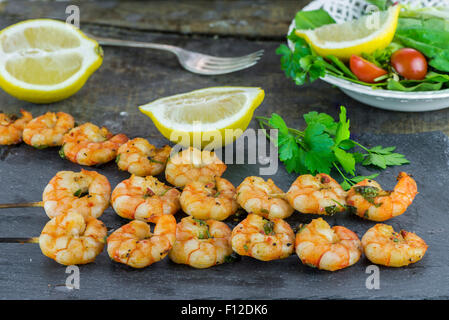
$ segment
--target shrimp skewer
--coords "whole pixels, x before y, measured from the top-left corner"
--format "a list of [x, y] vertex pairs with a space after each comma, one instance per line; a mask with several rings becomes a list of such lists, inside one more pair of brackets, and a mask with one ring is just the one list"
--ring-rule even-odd
[[91, 123], [87, 123], [74, 128], [64, 135], [63, 140], [63, 144], [60, 151], [60, 156], [81, 165], [91, 166], [106, 163], [116, 158], [119, 147], [128, 141], [127, 135], [121, 134], [114, 135], [105, 127], [100, 128]]
[[164, 215], [157, 221], [154, 231], [152, 235], [149, 225], [143, 221], [135, 220], [123, 226], [112, 233], [107, 240], [107, 250], [109, 255], [112, 260], [128, 265], [135, 268], [143, 268], [148, 266], [165, 258], [175, 241], [176, 235], [176, 221], [174, 217], [170, 215]]
[[119, 147], [117, 154], [116, 162], [120, 170], [127, 171], [132, 174], [139, 176], [154, 176], [163, 172], [164, 170], [171, 151], [171, 147], [167, 145], [159, 149], [150, 144], [146, 139], [140, 138], [134, 138], [136, 139], [130, 140]]
[[309, 224], [302, 227], [298, 232], [296, 236], [295, 246], [297, 255], [304, 264], [324, 270], [334, 271], [348, 267], [354, 264], [360, 259], [362, 252], [361, 242], [355, 233], [344, 227], [335, 225], [332, 229], [327, 222], [321, 218], [312, 220]]
[[417, 193], [417, 186], [415, 181], [406, 172], [400, 172], [397, 178], [398, 182], [393, 191], [384, 191], [376, 181], [367, 179], [354, 185], [349, 191], [346, 200], [348, 206], [354, 208], [353, 212], [357, 215], [363, 218], [374, 221], [384, 221], [403, 214], [412, 203]]
[[76, 212], [70, 212], [58, 216], [52, 219], [45, 225], [39, 238], [39, 245], [43, 254], [61, 264], [66, 265], [86, 264], [94, 261], [96, 257], [101, 253], [105, 244], [105, 239], [107, 235], [107, 230], [102, 222], [92, 217], [86, 217]]
[[0, 113], [0, 145], [11, 145], [20, 143], [22, 141], [23, 133], [25, 127], [27, 123], [28, 123], [32, 120], [32, 116], [30, 112], [24, 110], [20, 110], [22, 117], [18, 118], [15, 116], [11, 116], [4, 113]]
[[94, 171], [89, 171], [82, 169], [81, 172], [63, 171], [58, 172], [50, 181], [43, 191], [43, 200], [39, 202], [12, 204], [1, 204], [0, 208], [31, 207], [43, 207], [48, 217], [53, 218], [63, 213], [75, 211], [86, 217], [91, 216], [97, 219], [109, 206], [109, 202], [111, 189], [109, 182], [106, 177]]
[[205, 150], [203, 151], [190, 147], [169, 158], [166, 166], [165, 175], [168, 182], [177, 187], [184, 187], [188, 182], [198, 181], [204, 183], [213, 182], [215, 177], [221, 177], [227, 166], [218, 158], [214, 152]]
[[287, 258], [292, 254], [294, 247], [294, 235], [293, 231], [288, 223], [281, 219], [275, 218], [270, 221], [256, 214], [249, 214], [246, 218], [235, 227], [232, 232], [232, 249], [240, 255], [249, 256], [264, 261]]
[[192, 267], [201, 269], [211, 267], [226, 262], [228, 257], [232, 254], [231, 240], [231, 230], [225, 223], [214, 220], [201, 220], [190, 217], [186, 217], [177, 225], [176, 234], [176, 240], [169, 254], [170, 259], [174, 262], [180, 264], [186, 264]]
[[183, 190], [180, 199], [181, 206], [184, 212], [196, 218], [205, 220], [209, 219], [220, 220], [224, 220], [235, 213], [238, 209], [238, 205], [235, 199], [236, 192], [234, 187], [227, 179], [216, 177], [214, 182], [212, 182], [205, 184], [197, 181], [187, 184]]
[[237, 193], [237, 201], [239, 205], [249, 213], [260, 215], [268, 219], [278, 218], [283, 219], [291, 216], [294, 210], [286, 200], [284, 192], [274, 184], [274, 183], [270, 178], [266, 181], [260, 177], [251, 176], [246, 178], [238, 187], [236, 191]]
[[64, 134], [73, 128], [75, 124], [74, 118], [69, 114], [62, 112], [47, 112], [47, 113], [31, 120], [25, 127], [23, 131], [23, 139], [25, 143], [36, 148], [41, 149], [49, 147], [61, 146], [63, 142], [63, 138]]
[[112, 193], [111, 200], [112, 205], [116, 213], [120, 216], [127, 219], [136, 219], [148, 222], [156, 222], [162, 215], [174, 215], [180, 208], [179, 199], [180, 193], [176, 188], [170, 187], [161, 182], [156, 178], [151, 176], [145, 177], [133, 176], [128, 179], [123, 181], [116, 186]]
[[337, 181], [328, 175], [322, 173], [315, 176], [309, 175], [302, 175], [297, 178], [288, 191], [286, 197], [292, 207], [302, 213], [311, 214], [316, 214], [331, 215], [345, 210], [346, 199], [346, 193]]
[[368, 230], [362, 238], [362, 243], [365, 255], [373, 263], [390, 267], [399, 267], [406, 266], [421, 260], [426, 252], [428, 247], [424, 240], [415, 234], [404, 230], [401, 230], [398, 234], [391, 226], [384, 224], [377, 224]]
[[76, 211], [86, 217], [90, 216], [97, 218], [109, 207], [109, 203], [111, 190], [110, 183], [106, 177], [94, 171], [90, 171], [82, 169], [81, 172], [61, 171], [56, 174], [45, 188], [43, 194], [43, 206], [47, 215], [52, 218], [66, 212]]

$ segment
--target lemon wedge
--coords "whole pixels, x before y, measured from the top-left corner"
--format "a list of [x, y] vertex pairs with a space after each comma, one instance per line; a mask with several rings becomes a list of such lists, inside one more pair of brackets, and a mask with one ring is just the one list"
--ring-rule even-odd
[[0, 31], [0, 87], [8, 93], [19, 99], [35, 103], [49, 103], [62, 100], [74, 94], [81, 88], [92, 73], [101, 65], [103, 58], [102, 49], [96, 41], [87, 37], [77, 28], [61, 21], [46, 19], [36, 19], [34, 20], [27, 20], [10, 26]]
[[261, 88], [251, 87], [211, 87], [160, 99], [139, 107], [140, 111], [149, 116], [162, 135], [171, 141], [186, 146], [192, 146], [206, 148], [216, 148], [231, 143], [245, 131], [251, 121], [254, 111], [262, 102], [264, 98], [264, 92]]
[[353, 55], [361, 55], [363, 52], [368, 54], [373, 52], [377, 49], [383, 49], [387, 47], [393, 39], [398, 23], [399, 14], [401, 9], [400, 5], [396, 5], [385, 11], [372, 13], [371, 15], [365, 16], [357, 20], [350, 21], [340, 24], [333, 24], [327, 25], [311, 30], [295, 30], [296, 35], [305, 39], [320, 56], [324, 56], [333, 55], [341, 59], [346, 61]]

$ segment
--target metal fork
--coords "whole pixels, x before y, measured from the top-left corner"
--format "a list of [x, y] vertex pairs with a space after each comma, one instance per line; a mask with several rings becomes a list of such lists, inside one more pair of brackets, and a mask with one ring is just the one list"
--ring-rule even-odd
[[98, 41], [100, 45], [109, 46], [116, 46], [157, 49], [168, 51], [174, 53], [177, 57], [181, 65], [187, 70], [196, 74], [209, 75], [216, 75], [225, 74], [248, 68], [256, 64], [263, 54], [264, 50], [260, 50], [244, 56], [230, 58], [218, 57], [199, 53], [187, 50], [171, 45], [133, 41], [99, 37], [88, 35], [90, 36]]

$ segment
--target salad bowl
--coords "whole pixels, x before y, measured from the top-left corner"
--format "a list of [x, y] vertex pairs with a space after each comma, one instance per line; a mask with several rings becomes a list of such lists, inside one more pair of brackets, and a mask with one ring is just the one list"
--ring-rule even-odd
[[[356, 100], [368, 105], [379, 108], [388, 110], [410, 112], [420, 112], [444, 109], [449, 107], [449, 89], [445, 89], [437, 91], [406, 92], [381, 89], [374, 89], [371, 87], [359, 84], [330, 75], [326, 75], [320, 79], [339, 88], [346, 94]], [[326, 10], [337, 23], [341, 23], [361, 17], [368, 7], [369, 3], [363, 0], [314, 0], [301, 10], [308, 11], [322, 9]], [[403, 0], [398, 2], [404, 4], [421, 4], [427, 7], [449, 7], [449, 0]], [[295, 27], [295, 19], [293, 19], [288, 32], [289, 35]], [[288, 39], [289, 48], [293, 50], [295, 45]]]

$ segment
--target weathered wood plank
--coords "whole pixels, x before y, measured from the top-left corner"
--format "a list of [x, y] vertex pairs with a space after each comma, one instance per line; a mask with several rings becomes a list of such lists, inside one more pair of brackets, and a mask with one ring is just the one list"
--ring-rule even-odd
[[[401, 168], [413, 173], [418, 183], [420, 194], [406, 214], [389, 222], [397, 229], [402, 228], [416, 232], [428, 242], [430, 249], [422, 261], [408, 268], [398, 269], [381, 268], [381, 290], [367, 290], [365, 269], [370, 263], [364, 258], [355, 266], [337, 273], [320, 272], [302, 265], [295, 255], [284, 260], [265, 263], [246, 258], [234, 263], [203, 270], [197, 270], [173, 264], [167, 259], [144, 270], [134, 270], [110, 261], [104, 251], [93, 265], [81, 266], [81, 289], [68, 291], [64, 286], [67, 275], [64, 268], [42, 255], [36, 244], [0, 244], [0, 299], [147, 299], [236, 298], [247, 299], [288, 298], [385, 298], [389, 299], [412, 298], [449, 298], [447, 272], [448, 273], [446, 195], [443, 191], [448, 183], [447, 138], [439, 133], [407, 136], [362, 136], [362, 141], [398, 146], [398, 151], [405, 154], [412, 162], [411, 166], [388, 169], [377, 179], [388, 188], [392, 188], [395, 175]], [[327, 112], [336, 117], [340, 105], [347, 105], [354, 135], [368, 132], [401, 133], [442, 130], [449, 134], [449, 114], [447, 110], [416, 114], [385, 111], [368, 107], [353, 100], [334, 88], [320, 81], [300, 88], [285, 78], [279, 67], [279, 59], [274, 52], [280, 41], [252, 41], [231, 37], [227, 39], [155, 33], [86, 24], [86, 30], [94, 34], [174, 44], [211, 54], [229, 56], [245, 54], [262, 48], [267, 51], [258, 65], [250, 69], [225, 76], [208, 77], [191, 74], [181, 68], [175, 58], [164, 52], [122, 48], [105, 48], [104, 64], [77, 94], [67, 100], [49, 105], [34, 105], [17, 100], [0, 91], [0, 109], [9, 112], [17, 112], [22, 106], [38, 116], [48, 110], [70, 112], [79, 123], [88, 121], [107, 126], [115, 132], [124, 132], [131, 137], [142, 136], [159, 146], [166, 143], [148, 118], [138, 111], [137, 106], [164, 96], [211, 86], [230, 85], [259, 86], [266, 90], [266, 99], [256, 112], [257, 116], [276, 112], [287, 119], [290, 126], [303, 127], [302, 113], [312, 110]], [[23, 145], [0, 148], [0, 180], [2, 187], [0, 202], [35, 201], [40, 199], [42, 188], [58, 170], [78, 170], [79, 166], [59, 159], [56, 150], [36, 150]], [[0, 237], [25, 237], [38, 235], [48, 219], [41, 208], [1, 210]], [[328, 219], [329, 223], [347, 226], [361, 236], [373, 223], [346, 214]], [[256, 166], [230, 166], [224, 176], [237, 185], [247, 176], [259, 174]], [[96, 169], [110, 179], [112, 186], [127, 177], [127, 173], [119, 172], [113, 163]], [[282, 168], [273, 178], [285, 191], [296, 176], [285, 173]], [[101, 219], [112, 229], [126, 222], [108, 209]], [[0, 13], [0, 29], [25, 17], [18, 12], [14, 15], [4, 11]], [[294, 227], [300, 222], [309, 222], [312, 216], [295, 215], [289, 221]], [[30, 2], [29, 6], [48, 4]], [[47, 10], [40, 8], [43, 17]], [[250, 126], [258, 127], [254, 120]]]
[[164, 0], [152, 1], [119, 1], [115, 0], [99, 1], [75, 1], [65, 2], [55, 1], [42, 3], [26, 0], [7, 0], [0, 8], [0, 14], [15, 17], [21, 20], [42, 17], [62, 19], [66, 18], [65, 8], [69, 5], [79, 5], [82, 24], [98, 24], [145, 30], [191, 34], [229, 35], [246, 37], [283, 38], [295, 13], [306, 4], [309, 0], [253, 1], [209, 1], [205, 0], [185, 1]]

